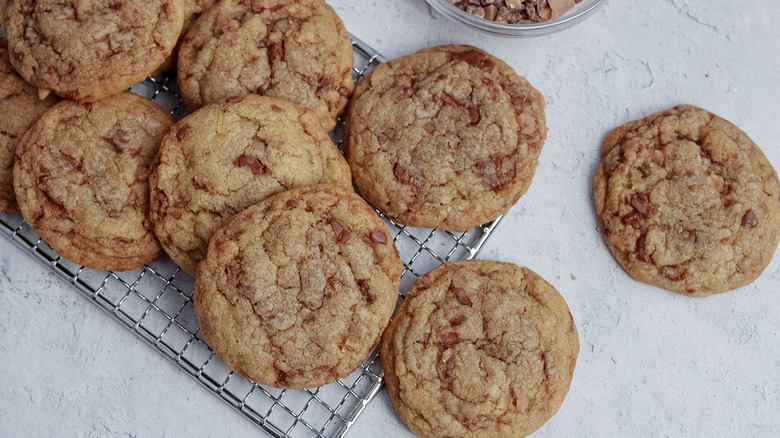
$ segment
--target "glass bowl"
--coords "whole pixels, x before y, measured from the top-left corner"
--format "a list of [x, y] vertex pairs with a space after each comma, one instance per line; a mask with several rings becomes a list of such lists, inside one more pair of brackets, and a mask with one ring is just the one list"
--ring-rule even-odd
[[478, 17], [456, 7], [445, 0], [426, 0], [431, 7], [452, 21], [485, 33], [504, 37], [519, 38], [544, 36], [567, 29], [579, 23], [594, 13], [604, 4], [606, 0], [583, 0], [572, 9], [557, 19], [544, 22], [528, 24], [517, 24], [499, 23]]

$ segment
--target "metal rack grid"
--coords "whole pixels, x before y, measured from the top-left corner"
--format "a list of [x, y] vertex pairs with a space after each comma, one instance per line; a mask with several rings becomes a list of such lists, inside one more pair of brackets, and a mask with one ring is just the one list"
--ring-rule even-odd
[[[0, 233], [72, 285], [80, 292], [121, 322], [203, 385], [271, 435], [277, 437], [343, 437], [367, 405], [379, 391], [384, 381], [377, 350], [349, 377], [319, 388], [300, 390], [283, 390], [255, 384], [231, 372], [205, 343], [202, 337], [192, 303], [194, 280], [167, 258], [151, 263], [140, 270], [127, 272], [110, 272], [93, 270], [64, 260], [46, 245], [20, 216], [0, 213]], [[400, 293], [402, 298], [417, 277], [445, 261], [473, 259], [501, 219], [463, 233], [407, 227], [396, 223], [377, 211], [389, 229], [403, 261], [403, 270]], [[187, 114], [173, 76], [162, 76], [149, 79], [132, 87], [131, 91], [149, 98], [168, 110], [177, 121]], [[354, 61], [353, 78], [358, 81], [385, 59], [353, 36]], [[331, 135], [340, 148], [344, 130], [343, 119]]]

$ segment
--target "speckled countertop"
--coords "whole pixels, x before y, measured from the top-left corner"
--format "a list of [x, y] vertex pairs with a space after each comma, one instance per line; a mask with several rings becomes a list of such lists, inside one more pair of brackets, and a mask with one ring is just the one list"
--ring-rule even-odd
[[[780, 2], [739, 0], [719, 2], [612, 0], [593, 17], [564, 33], [530, 40], [505, 40], [468, 31], [430, 12], [425, 0], [330, 0], [349, 30], [390, 59], [442, 43], [466, 43], [481, 47], [504, 59], [546, 96], [549, 134], [531, 190], [506, 217], [479, 257], [527, 265], [550, 281], [567, 300], [579, 329], [581, 350], [570, 393], [556, 416], [534, 435], [541, 437], [578, 436], [778, 436], [780, 425], [780, 257], [776, 257], [758, 281], [743, 289], [706, 299], [690, 299], [634, 282], [618, 266], [601, 240], [592, 204], [592, 180], [602, 139], [613, 126], [680, 103], [700, 105], [739, 125], [759, 144], [775, 167], [780, 169], [780, 84]], [[260, 431], [76, 292], [5, 240], [0, 244], [0, 437], [264, 436]], [[410, 437], [383, 390], [355, 425], [349, 437]]]

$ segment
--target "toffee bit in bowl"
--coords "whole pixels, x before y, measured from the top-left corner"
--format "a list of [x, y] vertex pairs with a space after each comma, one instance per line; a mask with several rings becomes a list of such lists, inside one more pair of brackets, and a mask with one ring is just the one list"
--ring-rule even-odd
[[574, 7], [576, 3], [580, 4], [581, 0], [447, 0], [453, 5], [477, 17], [501, 23], [518, 24], [538, 23], [556, 19]]

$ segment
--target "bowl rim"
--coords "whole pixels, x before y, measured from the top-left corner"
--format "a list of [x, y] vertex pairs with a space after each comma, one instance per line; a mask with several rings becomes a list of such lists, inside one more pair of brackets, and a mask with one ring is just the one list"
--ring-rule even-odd
[[519, 24], [501, 23], [485, 19], [469, 13], [457, 7], [445, 0], [425, 0], [432, 6], [447, 17], [447, 12], [438, 9], [433, 3], [449, 8], [451, 14], [450, 18], [454, 18], [464, 24], [475, 26], [479, 26], [483, 25], [496, 31], [505, 31], [509, 32], [518, 31], [541, 31], [559, 27], [564, 28], [568, 27], [567, 24], [574, 24], [583, 17], [588, 15], [604, 4], [607, 0], [595, 0], [581, 9], [570, 15], [565, 14], [559, 18], [538, 23]]

